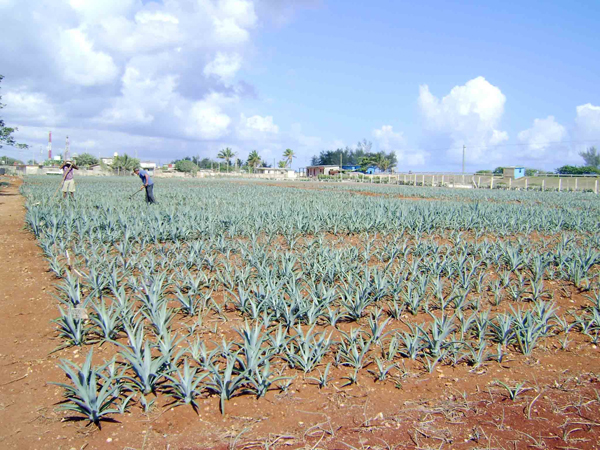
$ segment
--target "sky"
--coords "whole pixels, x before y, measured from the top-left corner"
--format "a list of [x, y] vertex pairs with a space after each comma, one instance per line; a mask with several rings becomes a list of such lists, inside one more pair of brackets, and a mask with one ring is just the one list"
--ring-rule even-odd
[[584, 164], [578, 153], [593, 145], [600, 147], [600, 48], [597, 44], [597, 19], [600, 15], [600, 1], [441, 1], [415, 2], [379, 0], [371, 2], [340, 0], [0, 0], [0, 42], [0, 74], [6, 76], [0, 87], [4, 108], [0, 112], [7, 125], [19, 127], [15, 139], [32, 147], [25, 151], [4, 147], [0, 153], [26, 160], [45, 156], [49, 130], [53, 134], [53, 153], [60, 153], [68, 135], [72, 153], [90, 152], [98, 157], [124, 153], [163, 163], [189, 155], [214, 158], [222, 148], [231, 147], [242, 160], [254, 149], [270, 164], [281, 160], [285, 148], [295, 151], [294, 169], [305, 167], [318, 152], [357, 144], [362, 138], [373, 142], [373, 149], [397, 153], [397, 171], [430, 172], [460, 172], [464, 144], [467, 170], [491, 169], [503, 165], [521, 165], [549, 170], [565, 164]]

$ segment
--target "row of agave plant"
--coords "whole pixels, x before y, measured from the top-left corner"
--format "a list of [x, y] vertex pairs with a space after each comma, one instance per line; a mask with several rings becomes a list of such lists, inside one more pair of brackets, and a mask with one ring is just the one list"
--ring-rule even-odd
[[139, 239], [146, 243], [198, 239], [210, 233], [230, 238], [251, 237], [258, 234], [281, 235], [290, 238], [300, 235], [381, 233], [388, 234], [402, 231], [432, 234], [444, 230], [470, 230], [502, 236], [534, 232], [554, 234], [570, 231], [585, 234], [597, 232], [600, 201], [592, 194], [568, 194], [568, 204], [545, 201], [542, 193], [540, 203], [493, 202], [489, 198], [471, 197], [474, 193], [464, 195], [463, 201], [406, 201], [397, 198], [350, 195], [342, 190], [312, 191], [260, 185], [242, 185], [193, 181], [189, 182], [161, 181], [165, 186], [156, 188], [162, 205], [149, 211], [141, 201], [136, 204], [126, 201], [128, 190], [137, 186], [133, 180], [82, 181], [78, 185], [78, 202], [56, 203], [46, 180], [41, 179], [24, 185], [23, 191], [30, 201], [26, 220], [36, 236], [42, 232], [56, 240], [66, 240], [73, 235], [110, 244], [129, 238]]
[[[362, 199], [353, 203], [367, 209], [356, 221], [359, 243], [353, 247], [346, 216], [337, 224], [326, 208], [336, 211], [342, 197], [348, 206], [348, 194], [319, 193], [318, 219], [307, 227], [303, 209], [312, 204], [288, 189], [262, 186], [233, 186], [220, 183], [171, 184], [164, 189], [169, 205], [163, 209], [134, 207], [128, 212], [102, 181], [83, 186], [88, 205], [52, 202], [46, 182], [34, 179], [23, 188], [28, 198], [27, 221], [57, 278], [60, 317], [55, 321], [64, 346], [104, 343], [114, 346], [116, 358], [100, 366], [92, 365], [92, 351], [81, 368], [66, 359], [60, 364], [72, 383], [64, 384], [67, 400], [65, 407], [83, 414], [97, 424], [104, 416], [126, 411], [135, 401], [147, 409], [152, 403], [150, 394], [164, 394], [177, 403], [196, 405], [199, 396], [219, 395], [223, 413], [228, 399], [248, 392], [262, 398], [270, 388], [288, 389], [298, 375], [324, 388], [330, 381], [331, 367], [348, 368], [347, 384], [356, 383], [366, 372], [380, 381], [401, 377], [403, 360], [418, 360], [428, 372], [440, 364], [480, 366], [491, 360], [500, 361], [512, 352], [528, 355], [545, 339], [556, 335], [563, 349], [568, 347], [573, 331], [586, 335], [591, 342], [599, 341], [600, 313], [596, 266], [600, 261], [597, 226], [574, 209], [534, 207], [525, 216], [546, 218], [531, 227], [516, 226], [516, 217], [508, 216], [509, 228], [499, 217], [483, 218], [490, 208], [446, 202], [422, 209], [395, 205], [399, 200]], [[570, 283], [588, 292], [589, 306], [560, 316], [547, 282]], [[217, 343], [200, 338], [210, 331], [208, 317], [220, 319], [223, 330], [233, 314], [247, 322], [237, 329], [237, 338]], [[533, 229], [560, 234], [533, 240], [522, 234]], [[183, 200], [199, 185], [203, 188], [201, 199], [192, 197], [196, 210]], [[241, 209], [237, 218], [225, 198], [234, 195]], [[383, 222], [393, 216], [403, 225], [395, 230]], [[421, 226], [407, 215], [422, 212]], [[574, 204], [590, 202], [588, 198], [577, 194]], [[438, 217], [452, 211], [453, 222]], [[262, 194], [270, 196], [267, 203], [256, 202]]]

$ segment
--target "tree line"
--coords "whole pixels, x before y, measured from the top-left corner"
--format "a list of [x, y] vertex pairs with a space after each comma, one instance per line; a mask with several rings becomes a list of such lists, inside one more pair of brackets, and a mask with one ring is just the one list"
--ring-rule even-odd
[[397, 164], [397, 158], [395, 152], [386, 153], [382, 151], [378, 152], [372, 152], [372, 142], [363, 139], [363, 141], [359, 141], [355, 149], [348, 146], [334, 150], [323, 150], [317, 155], [311, 157], [311, 165], [359, 166], [359, 170], [363, 172], [374, 166], [381, 171], [386, 172], [392, 170]]
[[[241, 170], [252, 171], [260, 167], [271, 167], [259, 154], [257, 150], [252, 150], [246, 160], [237, 158], [237, 154], [230, 147], [221, 150], [217, 155], [217, 159], [222, 161], [216, 161], [208, 157], [201, 158], [198, 156], [187, 156], [183, 158], [172, 161], [177, 171], [189, 173], [194, 173], [201, 169], [213, 169], [224, 164], [228, 173], [233, 166]], [[293, 160], [296, 156], [293, 150], [288, 148], [282, 154], [283, 159], [278, 162], [278, 168], [287, 168], [291, 166]]]

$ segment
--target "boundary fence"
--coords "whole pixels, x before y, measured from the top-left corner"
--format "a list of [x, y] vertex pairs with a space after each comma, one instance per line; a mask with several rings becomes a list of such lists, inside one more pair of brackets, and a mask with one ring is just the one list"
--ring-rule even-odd
[[373, 175], [352, 173], [354, 174], [326, 175], [309, 178], [304, 177], [298, 179], [304, 181], [337, 182], [351, 181], [361, 183], [369, 183], [399, 185], [459, 188], [520, 190], [560, 191], [586, 191], [598, 194], [600, 177], [596, 176], [545, 175], [515, 179], [485, 174], [427, 173], [407, 173], [377, 174]]

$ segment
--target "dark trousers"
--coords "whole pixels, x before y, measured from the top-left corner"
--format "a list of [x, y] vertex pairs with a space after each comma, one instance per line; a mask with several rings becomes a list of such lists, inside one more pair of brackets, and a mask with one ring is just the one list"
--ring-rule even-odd
[[151, 204], [156, 203], [155, 199], [153, 195], [153, 185], [147, 185], [146, 187], [145, 185], [146, 195], [146, 200], [148, 204]]

